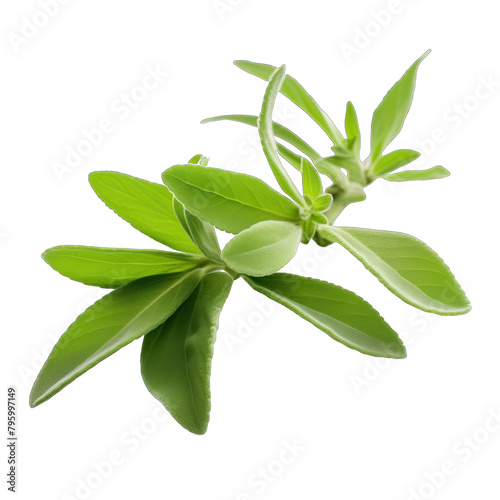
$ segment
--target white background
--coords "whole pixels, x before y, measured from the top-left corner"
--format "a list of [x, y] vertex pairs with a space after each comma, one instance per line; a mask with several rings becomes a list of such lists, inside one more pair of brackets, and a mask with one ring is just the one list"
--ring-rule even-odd
[[[1, 330], [5, 384], [18, 388], [19, 477], [18, 499], [120, 498], [159, 498], [224, 500], [269, 499], [417, 500], [422, 498], [457, 499], [499, 499], [500, 433], [488, 416], [500, 412], [498, 386], [500, 380], [498, 314], [498, 215], [500, 86], [498, 11], [491, 0], [476, 0], [471, 6], [451, 1], [373, 1], [197, 0], [188, 2], [95, 0], [59, 2], [44, 27], [26, 27], [31, 20], [45, 24], [39, 1], [27, 0], [1, 3], [1, 179], [0, 183]], [[137, 248], [160, 248], [159, 244], [138, 233], [104, 206], [86, 182], [89, 171], [116, 170], [158, 182], [163, 170], [200, 152], [211, 157], [211, 165], [259, 175], [275, 186], [251, 128], [229, 123], [199, 125], [202, 118], [224, 113], [257, 113], [265, 84], [231, 65], [235, 58], [286, 66], [341, 127], [347, 99], [355, 102], [367, 151], [371, 113], [394, 82], [428, 47], [434, 50], [420, 68], [413, 108], [403, 131], [390, 148], [408, 147], [424, 151], [421, 169], [442, 163], [453, 174], [445, 180], [392, 185], [379, 181], [368, 189], [368, 201], [349, 208], [339, 219], [340, 224], [409, 232], [427, 242], [446, 260], [471, 300], [473, 309], [467, 316], [443, 317], [418, 312], [392, 295], [346, 251], [336, 245], [327, 251], [303, 246], [289, 270], [344, 285], [369, 300], [406, 340], [408, 359], [383, 363], [340, 345], [286, 309], [275, 306], [238, 280], [223, 312], [213, 365], [211, 422], [206, 436], [192, 436], [162, 411], [142, 383], [139, 367], [140, 341], [131, 344], [78, 379], [58, 395], [34, 410], [28, 407], [29, 389], [48, 349], [79, 313], [105, 292], [62, 278], [39, 258], [44, 249], [64, 243]], [[302, 134], [325, 155], [330, 145], [319, 129], [284, 98], [279, 98], [276, 119]], [[104, 119], [112, 120], [113, 128], [78, 166], [58, 177], [53, 167]], [[149, 68], [168, 73], [154, 90], [137, 91]], [[118, 102], [132, 91], [143, 100], [131, 110]], [[481, 80], [497, 82], [489, 91], [479, 88], [482, 101], [474, 97]], [[296, 456], [284, 455], [285, 442], [297, 448]], [[435, 473], [447, 462], [452, 474]], [[113, 469], [101, 463], [115, 458]], [[347, 43], [357, 50], [346, 56]]]

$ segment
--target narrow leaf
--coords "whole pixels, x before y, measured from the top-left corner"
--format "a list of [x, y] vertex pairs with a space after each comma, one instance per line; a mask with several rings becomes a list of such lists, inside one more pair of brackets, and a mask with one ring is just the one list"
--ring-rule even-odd
[[307, 160], [303, 158], [301, 162], [302, 181], [303, 191], [304, 195], [309, 197], [312, 200], [314, 200], [323, 193], [323, 188], [320, 176], [318, 172], [314, 166]]
[[174, 252], [166, 252], [162, 251], [106, 248], [68, 245], [50, 248], [43, 253], [42, 257], [51, 267], [64, 276], [87, 285], [109, 288], [116, 288], [143, 277], [161, 274], [169, 274], [192, 270], [207, 263], [206, 259], [200, 256]]
[[221, 261], [221, 252], [215, 231], [212, 225], [205, 222], [185, 209], [185, 219], [189, 229], [191, 238], [204, 255], [205, 255], [210, 259], [216, 261]]
[[389, 144], [400, 132], [411, 105], [415, 88], [416, 76], [419, 65], [431, 51], [427, 51], [411, 66], [403, 76], [387, 93], [373, 114], [371, 132], [371, 156], [376, 159], [382, 154], [384, 150]]
[[394, 330], [389, 326], [372, 306], [355, 294], [338, 286], [319, 280], [283, 273], [279, 273], [260, 278], [243, 277], [247, 282], [256, 290], [286, 307], [311, 323], [334, 339], [351, 348], [373, 356], [392, 358], [403, 358], [407, 355], [404, 346]]
[[237, 233], [259, 222], [266, 220], [275, 220], [294, 221], [299, 220], [298, 207], [290, 200], [273, 189], [261, 180], [253, 176], [207, 167], [191, 165], [177, 165], [166, 170], [162, 176], [163, 180], [176, 197], [190, 212], [220, 229], [228, 232]]
[[451, 174], [444, 167], [440, 166], [436, 166], [429, 169], [417, 171], [406, 171], [384, 176], [384, 179], [391, 181], [400, 182], [404, 181], [425, 180], [431, 180], [444, 178], [449, 176]]
[[89, 181], [92, 187], [101, 200], [111, 209], [135, 228], [153, 239], [169, 247], [183, 252], [194, 253], [200, 253], [179, 223], [172, 208], [172, 195], [165, 186], [150, 182], [117, 172], [102, 171], [89, 174]]
[[[291, 144], [308, 157], [314, 162], [318, 161], [322, 158], [315, 150], [292, 131], [276, 122], [273, 122], [273, 131], [275, 136]], [[202, 120], [202, 124], [213, 122], [228, 120], [252, 126], [257, 128], [258, 117], [253, 115], [223, 115], [221, 116], [213, 117]]]
[[302, 157], [281, 144], [280, 143], [276, 143], [278, 153], [296, 169], [296, 170], [301, 171], [301, 165]]
[[213, 350], [220, 313], [231, 288], [232, 280], [226, 273], [210, 273], [204, 278], [190, 296], [168, 320], [144, 337], [141, 355], [141, 373], [146, 386], [153, 396], [158, 399], [179, 423], [188, 430], [196, 434], [204, 434], [207, 429], [211, 405], [210, 394], [210, 378]]
[[194, 156], [187, 162], [190, 164], [198, 164], [201, 159], [203, 156], [202, 154], [198, 154]]
[[269, 81], [264, 97], [260, 115], [258, 121], [258, 129], [261, 142], [265, 155], [275, 177], [283, 191], [299, 204], [303, 201], [301, 196], [288, 174], [282, 165], [277, 153], [277, 145], [274, 137], [272, 117], [272, 112], [277, 95], [285, 77], [285, 66], [283, 65], [273, 73]]
[[370, 169], [370, 174], [374, 177], [380, 177], [408, 164], [420, 157], [420, 153], [416, 151], [403, 149], [401, 150], [397, 150], [383, 156], [376, 160]]
[[[330, 118], [320, 107], [315, 100], [311, 97], [297, 80], [287, 75], [281, 87], [280, 92], [311, 117], [327, 134], [334, 144], [340, 143], [343, 139], [339, 131]], [[247, 61], [239, 60], [234, 62], [236, 66], [245, 71], [264, 80], [268, 81], [276, 70], [275, 66]]]
[[181, 273], [142, 278], [117, 289], [100, 299], [81, 314], [62, 336], [56, 344], [42, 368], [33, 386], [30, 396], [30, 406], [34, 407], [49, 399], [71, 382], [101, 361], [129, 343], [151, 331], [166, 320], [192, 292], [204, 275], [201, 271], [195, 270], [185, 274]]
[[361, 142], [361, 136], [356, 112], [354, 107], [351, 101], [349, 101], [346, 106], [345, 125], [346, 134], [349, 141], [353, 146], [354, 150], [359, 154]]
[[276, 272], [289, 262], [294, 256], [301, 238], [301, 229], [298, 225], [286, 222], [263, 221], [243, 231], [230, 240], [222, 252], [222, 256], [227, 265], [236, 272], [254, 276], [264, 276]]
[[392, 292], [408, 304], [428, 312], [445, 315], [464, 314], [470, 310], [470, 303], [449, 269], [439, 256], [422, 241], [403, 233], [354, 228], [324, 227], [319, 228], [320, 234], [331, 241], [340, 243], [356, 257]]

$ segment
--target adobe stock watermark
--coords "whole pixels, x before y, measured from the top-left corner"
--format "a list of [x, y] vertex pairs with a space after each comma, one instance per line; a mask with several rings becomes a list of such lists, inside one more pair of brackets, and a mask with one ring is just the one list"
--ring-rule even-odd
[[64, 493], [60, 495], [60, 500], [85, 500], [90, 499], [97, 490], [121, 467], [129, 460], [131, 455], [137, 451], [141, 446], [169, 420], [168, 414], [162, 406], [158, 405], [154, 409], [149, 415], [145, 417], [138, 423], [131, 426], [120, 434], [119, 441], [115, 448], [114, 448], [98, 460], [92, 461], [90, 465], [89, 470], [74, 480], [74, 487], [70, 493]]
[[393, 20], [405, 10], [405, 6], [414, 0], [389, 0], [384, 8], [371, 11], [369, 20], [355, 27], [354, 32], [350, 41], [345, 41], [340, 42], [339, 46], [347, 62], [351, 63], [354, 57], [360, 54], [371, 45], [374, 40], [386, 29], [392, 24]]
[[250, 474], [247, 479], [246, 484], [246, 488], [235, 495], [231, 500], [249, 500], [256, 498], [264, 493], [283, 476], [286, 472], [303, 454], [308, 449], [303, 445], [298, 443], [296, 438], [291, 439], [287, 439], [282, 442], [282, 448], [273, 458]]
[[[354, 373], [349, 376], [349, 382], [357, 395], [362, 395], [388, 373], [392, 367], [396, 366], [399, 360], [388, 358], [383, 358], [368, 356], [363, 356], [363, 365]], [[405, 346], [409, 347], [416, 341], [415, 332], [421, 334], [427, 331], [430, 325], [439, 319], [435, 316], [421, 311], [414, 311], [409, 318], [409, 325], [413, 328], [409, 331], [397, 331]]]
[[445, 459], [436, 467], [424, 474], [424, 480], [417, 486], [408, 490], [407, 500], [428, 500], [436, 496], [437, 493], [448, 484], [452, 477], [456, 476], [460, 470], [490, 442], [490, 440], [500, 433], [500, 405], [495, 408], [490, 408], [482, 423], [471, 432], [465, 433], [453, 443], [449, 458]]
[[122, 92], [110, 105], [111, 114], [100, 119], [94, 127], [83, 129], [80, 135], [72, 145], [67, 145], [62, 160], [53, 161], [51, 165], [53, 171], [59, 182], [63, 181], [64, 177], [73, 172], [78, 167], [103, 144], [107, 136], [114, 132], [120, 123], [128, 119], [136, 108], [146, 101], [152, 92], [160, 87], [165, 81], [169, 74], [157, 63], [155, 67], [147, 66], [141, 81], [126, 92]]
[[17, 32], [10, 31], [7, 35], [8, 40], [13, 51], [17, 54], [24, 47], [37, 37], [40, 33], [59, 13], [62, 7], [70, 3], [71, 0], [38, 0], [38, 10], [29, 16], [23, 16], [20, 21], [20, 26]]
[[226, 15], [232, 13], [240, 6], [244, 3], [244, 0], [212, 0], [212, 6], [217, 15], [220, 21], [225, 21]]

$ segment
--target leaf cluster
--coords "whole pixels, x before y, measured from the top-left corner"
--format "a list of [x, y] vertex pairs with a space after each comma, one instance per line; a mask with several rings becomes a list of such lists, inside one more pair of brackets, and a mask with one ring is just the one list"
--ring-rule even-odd
[[[50, 398], [82, 374], [124, 346], [142, 337], [141, 370], [145, 385], [181, 425], [193, 433], [202, 434], [207, 430], [210, 410], [210, 373], [219, 315], [236, 278], [242, 277], [252, 288], [294, 312], [345, 346], [371, 356], [403, 359], [407, 353], [399, 336], [371, 305], [352, 292], [325, 281], [279, 272], [294, 256], [300, 243], [307, 244], [312, 240], [324, 246], [338, 242], [400, 299], [421, 310], [443, 315], [465, 314], [470, 308], [469, 301], [445, 263], [426, 244], [407, 234], [334, 225], [339, 214], [350, 204], [365, 199], [364, 189], [378, 178], [395, 181], [435, 179], [449, 174], [441, 166], [422, 171], [395, 171], [415, 160], [420, 154], [411, 150], [384, 151], [401, 130], [412, 101], [417, 69], [427, 53], [417, 60], [388, 92], [372, 116], [370, 156], [360, 161], [361, 134], [354, 106], [348, 101], [345, 116], [345, 137], [305, 89], [281, 67], [236, 60], [237, 67], [268, 82], [259, 115], [224, 115], [203, 121], [231, 120], [257, 127], [264, 154], [282, 192], [277, 191], [256, 177], [209, 167], [207, 158], [200, 154], [163, 172], [161, 185], [117, 172], [93, 172], [88, 178], [99, 199], [134, 228], [171, 249], [167, 251], [70, 246], [53, 247], [44, 252], [43, 259], [62, 275], [83, 283], [113, 290], [83, 312], [60, 338], [40, 372], [31, 391], [30, 404], [36, 406]], [[333, 155], [321, 156], [298, 135], [272, 120], [272, 112], [279, 92], [308, 114], [331, 139]], [[302, 184], [298, 189], [281, 160], [300, 172]], [[215, 228], [235, 235], [221, 250]], [[324, 178], [332, 183], [324, 189]]]

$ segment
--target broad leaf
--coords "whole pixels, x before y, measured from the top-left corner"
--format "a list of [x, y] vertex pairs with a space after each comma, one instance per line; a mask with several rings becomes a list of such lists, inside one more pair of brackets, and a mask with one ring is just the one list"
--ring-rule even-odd
[[418, 67], [423, 60], [431, 51], [427, 51], [411, 66], [403, 76], [387, 93], [373, 114], [371, 130], [371, 156], [376, 159], [382, 154], [384, 150], [394, 138], [398, 135], [402, 128], [405, 119], [409, 111], [413, 98]]
[[148, 277], [132, 282], [113, 291], [99, 300], [80, 315], [62, 336], [56, 344], [42, 368], [33, 386], [30, 396], [30, 406], [34, 407], [49, 399], [71, 382], [101, 361], [129, 343], [151, 331], [170, 317], [195, 288], [204, 275], [199, 269], [186, 273]]
[[403, 233], [354, 228], [325, 227], [319, 229], [320, 234], [331, 241], [340, 243], [355, 256], [391, 291], [407, 303], [425, 311], [445, 315], [452, 315], [463, 314], [470, 310], [470, 303], [449, 269], [439, 256], [423, 242], [413, 237]]
[[286, 222], [266, 221], [257, 224], [243, 231], [230, 240], [222, 252], [222, 256], [227, 265], [234, 271], [252, 276], [264, 276], [276, 272], [289, 262], [294, 256], [301, 238], [301, 227], [295, 224]]
[[276, 70], [271, 77], [265, 93], [261, 110], [258, 121], [258, 129], [264, 153], [276, 179], [282, 190], [298, 203], [302, 203], [303, 199], [286, 171], [282, 165], [277, 153], [277, 145], [274, 137], [272, 117], [272, 112], [277, 95], [285, 77], [285, 65]]
[[420, 157], [420, 153], [416, 151], [403, 149], [401, 150], [397, 150], [381, 157], [377, 160], [375, 162], [370, 169], [370, 174], [374, 177], [378, 177], [383, 176], [391, 172], [412, 162]]
[[[339, 143], [344, 139], [330, 118], [319, 106], [315, 100], [311, 97], [297, 80], [287, 75], [281, 87], [280, 92], [292, 101], [296, 105], [309, 115], [327, 134], [334, 144]], [[271, 77], [276, 68], [275, 66], [247, 61], [238, 60], [234, 62], [236, 66], [243, 70], [264, 80], [268, 81]]]
[[150, 182], [117, 172], [102, 171], [89, 174], [89, 182], [96, 193], [107, 206], [138, 230], [157, 241], [179, 251], [191, 253], [200, 253], [178, 222], [172, 207], [172, 195], [165, 186]]
[[180, 253], [149, 250], [119, 249], [69, 245], [53, 247], [47, 250], [42, 254], [42, 258], [54, 269], [64, 276], [87, 285], [109, 288], [116, 288], [143, 277], [161, 274], [169, 274], [187, 271], [200, 267], [207, 263], [206, 259], [200, 256]]
[[146, 386], [153, 396], [157, 398], [181, 425], [195, 434], [204, 434], [207, 429], [211, 405], [210, 396], [210, 378], [213, 350], [220, 313], [231, 288], [232, 280], [226, 273], [210, 273], [204, 278], [190, 296], [168, 320], [144, 337], [141, 355], [141, 373]]
[[394, 330], [389, 326], [372, 306], [355, 294], [338, 286], [319, 280], [283, 273], [279, 273], [260, 278], [243, 277], [247, 282], [256, 290], [288, 308], [311, 323], [334, 339], [353, 349], [368, 355], [391, 358], [403, 358], [407, 355], [404, 346]]
[[303, 191], [304, 195], [308, 196], [313, 201], [319, 196], [323, 193], [323, 188], [320, 176], [318, 172], [314, 166], [306, 159], [302, 158], [301, 164], [302, 180]]
[[406, 171], [384, 176], [384, 179], [391, 181], [400, 182], [406, 181], [425, 180], [431, 180], [444, 178], [449, 176], [451, 174], [444, 167], [440, 166], [436, 166], [429, 169], [417, 171]]
[[192, 165], [179, 165], [170, 168], [163, 173], [162, 179], [175, 196], [190, 212], [220, 229], [232, 233], [237, 233], [259, 222], [266, 220], [275, 220], [294, 221], [299, 220], [298, 207], [290, 200], [273, 189], [260, 179], [249, 175], [212, 168]]

